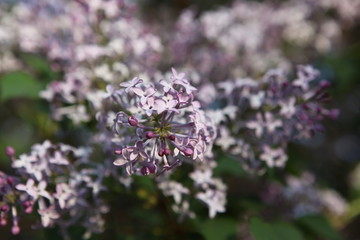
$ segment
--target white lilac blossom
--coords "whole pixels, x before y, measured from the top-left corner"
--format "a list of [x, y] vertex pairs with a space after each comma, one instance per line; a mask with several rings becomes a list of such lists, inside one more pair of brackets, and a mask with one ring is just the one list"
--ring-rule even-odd
[[[344, 36], [342, 30], [350, 28], [359, 18], [359, 14], [354, 14], [360, 10], [360, 4], [358, 0], [348, 0], [344, 1], [328, 0], [319, 1], [293, 0], [283, 2], [265, 1], [260, 2], [239, 0], [233, 2], [231, 6], [223, 7], [209, 11], [198, 13], [190, 9], [182, 12], [176, 22], [175, 28], [169, 29], [167, 46], [172, 63], [192, 69], [213, 82], [222, 81], [229, 77], [233, 78], [249, 76], [257, 76], [264, 73], [270, 68], [279, 67], [287, 71], [291, 69], [292, 62], [308, 61], [311, 56], [324, 54], [336, 49], [341, 43]], [[328, 14], [330, 10], [334, 14]]]
[[[104, 203], [102, 199], [98, 198], [99, 192], [106, 190], [102, 185], [104, 174], [102, 168], [98, 167], [96, 163], [90, 163], [88, 160], [90, 153], [90, 149], [86, 148], [76, 148], [63, 144], [52, 144], [49, 140], [41, 144], [35, 144], [29, 154], [23, 154], [16, 158], [15, 152], [12, 148], [8, 147], [6, 153], [12, 159], [13, 167], [16, 172], [16, 177], [11, 177], [1, 174], [0, 178], [1, 190], [0, 194], [1, 202], [0, 219], [1, 225], [6, 225], [8, 216], [10, 207], [13, 221], [13, 233], [16, 234], [20, 232], [17, 213], [19, 209], [28, 214], [32, 213], [35, 208], [41, 218], [41, 225], [44, 227], [50, 227], [54, 225], [59, 225], [61, 229], [65, 230], [72, 225], [76, 223], [87, 225], [87, 221], [94, 215], [98, 216], [106, 212], [102, 211]], [[89, 234], [102, 231], [102, 226], [95, 227], [92, 222], [92, 228], [86, 229]], [[88, 208], [93, 208], [95, 211], [89, 211]], [[93, 200], [89, 200], [90, 195]], [[68, 220], [66, 216], [71, 216]]]
[[183, 201], [183, 195], [187, 195], [190, 193], [189, 189], [188, 189], [181, 184], [173, 181], [168, 180], [170, 181], [164, 181], [159, 183], [159, 188], [164, 192], [162, 193], [166, 196], [171, 196], [173, 197], [176, 204], [181, 204], [179, 203]]
[[[110, 82], [123, 82], [130, 73], [136, 74], [140, 71], [151, 76], [157, 72], [156, 67], [159, 61], [159, 55], [163, 48], [159, 37], [151, 33], [146, 25], [137, 19], [132, 13], [135, 9], [134, 4], [121, 0], [100, 1], [96, 0], [84, 1], [73, 1], [61, 0], [59, 1], [23, 1], [9, 8], [10, 13], [0, 11], [2, 26], [0, 26], [0, 49], [3, 41], [6, 50], [13, 49], [27, 52], [42, 53], [46, 56], [54, 71], [63, 71], [64, 75], [49, 84], [45, 90], [41, 92], [41, 96], [51, 103], [54, 118], [59, 121], [67, 117], [76, 124], [93, 120], [96, 112], [102, 108], [102, 86]], [[6, 52], [0, 54], [1, 63], [0, 69], [5, 68], [11, 69], [11, 56], [14, 54]]]
[[113, 126], [113, 130], [121, 140], [116, 141], [115, 153], [119, 159], [114, 160], [114, 165], [125, 167], [128, 174], [135, 173], [145, 175], [154, 174], [158, 175], [166, 171], [171, 169], [185, 161], [191, 163], [204, 160], [206, 153], [211, 150], [210, 146], [216, 135], [216, 130], [212, 122], [204, 113], [200, 108], [200, 104], [194, 98], [194, 93], [196, 90], [189, 82], [184, 73], [177, 73], [175, 69], [172, 69], [172, 74], [169, 81], [164, 79], [154, 84], [145, 84], [142, 79], [136, 77], [128, 82], [124, 82], [119, 85], [125, 88], [113, 93], [112, 98], [115, 102], [116, 107], [125, 110], [117, 113]]
[[[235, 113], [228, 114], [219, 109], [217, 111], [224, 116], [218, 119], [219, 124], [223, 123], [224, 125], [220, 127], [219, 137], [216, 143], [221, 146], [224, 150], [240, 157], [244, 163], [258, 167], [261, 173], [261, 163], [253, 164], [257, 161], [263, 161], [267, 167], [283, 167], [287, 159], [286, 150], [288, 142], [300, 139], [306, 139], [311, 137], [315, 132], [322, 131], [322, 127], [321, 122], [325, 117], [336, 118], [338, 114], [338, 110], [334, 109], [326, 109], [323, 105], [330, 99], [326, 90], [330, 84], [323, 80], [319, 81], [319, 72], [310, 65], [298, 66], [296, 79], [292, 81], [287, 79], [286, 75], [281, 70], [271, 70], [259, 81], [250, 81], [247, 79], [240, 79], [219, 84], [220, 88], [224, 89], [223, 101], [225, 101], [227, 106], [232, 106], [236, 107]], [[252, 105], [252, 100], [253, 96], [258, 97], [261, 92], [261, 101], [257, 101], [256, 108]], [[231, 84], [234, 88], [228, 88]]]
[[196, 194], [196, 198], [200, 200], [208, 206], [209, 212], [209, 217], [213, 218], [218, 214], [216, 213], [221, 213], [225, 212], [225, 206], [227, 201], [226, 198], [226, 192], [227, 188], [220, 178], [213, 177], [213, 168], [217, 165], [213, 162], [208, 162], [205, 164], [198, 164], [193, 172], [189, 176], [194, 182], [194, 184], [198, 191]]
[[171, 196], [174, 200], [172, 207], [175, 212], [179, 214], [180, 221], [185, 217], [193, 218], [197, 215], [191, 210], [190, 199], [192, 198], [196, 198], [206, 205], [208, 209], [210, 218], [214, 218], [219, 213], [225, 212], [226, 201], [226, 192], [227, 188], [221, 179], [213, 176], [213, 170], [216, 166], [215, 161], [207, 159], [206, 161], [196, 163], [194, 166], [194, 170], [189, 174], [190, 179], [193, 180], [193, 187], [187, 187], [171, 179], [170, 178], [169, 174], [163, 175], [157, 179], [158, 181], [158, 186], [165, 196]]

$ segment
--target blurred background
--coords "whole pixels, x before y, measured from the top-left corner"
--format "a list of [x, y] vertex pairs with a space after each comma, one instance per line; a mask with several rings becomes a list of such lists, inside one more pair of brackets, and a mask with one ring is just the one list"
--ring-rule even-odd
[[[360, 22], [355, 17], [350, 27], [341, 24], [341, 42], [328, 51], [314, 54], [308, 53], [304, 63], [302, 55], [295, 59], [292, 64], [310, 64], [320, 70], [322, 78], [331, 82], [331, 100], [328, 106], [340, 109], [340, 114], [338, 120], [325, 120], [325, 132], [316, 134], [312, 140], [292, 143], [289, 149], [289, 159], [284, 169], [272, 170], [262, 176], [254, 176], [245, 172], [240, 165], [228, 156], [222, 156], [214, 173], [223, 177], [228, 186], [227, 211], [213, 219], [208, 219], [207, 212], [199, 203], [195, 203], [198, 218], [178, 221], [178, 216], [172, 212], [169, 200], [162, 195], [150, 179], [142, 177], [135, 177], [133, 186], [128, 190], [119, 186], [107, 200], [112, 209], [106, 216], [107, 225], [105, 233], [91, 237], [94, 239], [198, 239], [215, 240], [228, 239], [263, 240], [334, 239], [355, 240], [360, 239], [360, 74]], [[88, 129], [94, 128], [94, 123], [75, 125], [68, 121], [56, 122], [51, 117], [51, 107], [47, 101], [39, 97], [39, 92], [55, 79], [61, 78], [62, 72], [54, 70], [44, 54], [16, 50], [14, 55], [21, 67], [13, 71], [0, 71], [0, 170], [11, 173], [10, 161], [5, 156], [5, 147], [9, 145], [14, 147], [18, 153], [28, 152], [32, 144], [48, 139], [54, 142], [61, 142], [80, 147], [92, 132]], [[144, 20], [158, 24], [164, 21], [171, 26], [185, 9], [193, 9], [197, 17], [208, 11], [232, 7], [233, 1], [227, 0], [203, 0], [199, 1], [181, 0], [168, 1], [158, 0], [138, 0], [140, 15]], [[331, 206], [340, 208], [340, 214], [335, 215], [325, 210], [294, 218], [290, 216], [293, 208], [275, 197], [277, 191], [283, 191], [281, 185], [286, 174], [296, 175], [303, 186], [303, 192], [296, 196], [298, 201], [305, 204], [315, 188], [336, 190], [337, 196]], [[12, 237], [7, 228], [0, 228], [1, 239], [63, 239], [56, 229], [30, 229], [35, 217], [30, 216], [22, 220], [22, 232], [20, 236]], [[74, 227], [71, 231], [71, 239], [80, 239], [83, 229]], [[260, 5], [264, 3], [281, 4], [287, 1], [257, 1]], [[335, 202], [341, 198], [341, 203]]]

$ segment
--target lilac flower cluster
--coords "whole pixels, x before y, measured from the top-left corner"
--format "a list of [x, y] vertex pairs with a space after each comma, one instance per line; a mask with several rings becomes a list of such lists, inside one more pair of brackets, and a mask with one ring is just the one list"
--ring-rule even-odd
[[206, 149], [212, 142], [216, 136], [216, 131], [215, 127], [200, 108], [199, 102], [194, 100], [194, 92], [196, 88], [191, 86], [184, 73], [179, 73], [173, 68], [172, 73], [170, 77], [170, 81], [162, 80], [154, 84], [145, 84], [142, 79], [136, 77], [129, 82], [125, 82], [120, 84], [124, 89], [111, 92], [111, 98], [116, 101], [120, 108], [126, 110], [118, 112], [114, 121], [113, 130], [118, 136], [116, 143], [115, 153], [119, 158], [113, 162], [115, 166], [124, 166], [128, 174], [139, 173], [146, 175], [158, 173], [158, 175], [184, 162], [203, 161], [207, 151], [211, 151], [211, 148]]
[[[90, 149], [84, 148], [76, 148], [63, 144], [54, 145], [47, 141], [43, 143], [34, 145], [30, 154], [23, 154], [16, 158], [12, 148], [8, 148], [8, 155], [12, 161], [12, 166], [16, 171], [16, 176], [12, 177], [6, 175], [2, 173], [0, 178], [1, 190], [1, 210], [0, 217], [1, 225], [6, 225], [7, 221], [7, 215], [11, 214], [13, 222], [12, 229], [12, 234], [18, 234], [20, 231], [18, 211], [20, 210], [27, 214], [31, 214], [34, 210], [41, 218], [41, 226], [46, 228], [54, 225], [58, 225], [66, 237], [66, 229], [75, 224], [80, 224], [86, 228], [85, 238], [90, 237], [92, 233], [98, 233], [102, 231], [104, 222], [101, 219], [101, 215], [107, 212], [107, 208], [102, 199], [98, 197], [100, 192], [106, 189], [102, 184], [102, 180], [105, 174], [100, 167], [94, 163], [89, 161]], [[93, 200], [89, 201], [91, 195]]]
[[[43, 53], [49, 61], [54, 71], [64, 71], [63, 79], [57, 79], [51, 82], [41, 94], [42, 97], [50, 102], [53, 109], [53, 117], [58, 121], [67, 118], [71, 120], [76, 124], [93, 120], [97, 111], [101, 109], [102, 95], [102, 87], [109, 83], [125, 81], [129, 76], [136, 74], [140, 71], [151, 76], [157, 72], [156, 68], [159, 61], [159, 56], [163, 48], [159, 37], [151, 33], [148, 28], [132, 14], [136, 6], [126, 1], [120, 0], [100, 1], [96, 0], [84, 1], [31, 1], [21, 2], [11, 7], [11, 13], [4, 14], [4, 23], [0, 28], [0, 37], [5, 34], [4, 40], [5, 48], [37, 53]], [[4, 63], [14, 61], [10, 59]]]
[[[169, 28], [168, 43], [164, 43], [170, 53], [171, 59], [175, 64], [183, 66], [198, 72], [201, 76], [205, 76], [213, 82], [221, 81], [229, 77], [235, 78], [249, 76], [259, 76], [275, 66], [290, 72], [293, 62], [308, 62], [310, 56], [319, 55], [334, 50], [341, 44], [343, 36], [342, 31], [355, 25], [359, 18], [360, 2], [356, 0], [339, 1], [335, 0], [324, 0], [318, 1], [296, 0], [286, 1], [279, 3], [275, 1], [243, 1], [237, 0], [230, 6], [216, 9], [199, 14], [192, 10], [183, 11], [176, 21], [176, 30], [173, 34]], [[332, 14], [328, 14], [331, 10]]]
[[324, 211], [334, 216], [339, 216], [345, 213], [347, 208], [347, 204], [343, 198], [336, 192], [330, 189], [319, 188], [315, 183], [315, 179], [314, 175], [308, 172], [303, 172], [299, 177], [291, 176], [286, 176], [286, 181], [284, 186], [274, 183], [269, 185], [262, 194], [261, 199], [271, 206], [277, 205], [281, 202], [281, 207], [288, 209], [284, 212], [291, 218], [298, 218], [303, 216], [317, 214]]
[[168, 175], [162, 176], [158, 181], [158, 186], [165, 196], [171, 196], [174, 200], [173, 208], [174, 212], [178, 213], [180, 220], [187, 217], [195, 219], [196, 215], [191, 209], [189, 198], [194, 197], [204, 203], [208, 208], [210, 218], [214, 218], [219, 213], [225, 212], [227, 200], [226, 199], [226, 193], [227, 187], [221, 179], [213, 176], [213, 170], [216, 166], [216, 163], [212, 160], [208, 160], [203, 162], [199, 162], [194, 165], [194, 170], [189, 175], [190, 179], [193, 180], [193, 188], [187, 187], [180, 183], [170, 179]]
[[326, 117], [336, 118], [338, 114], [338, 109], [326, 109], [322, 105], [330, 99], [326, 90], [330, 84], [325, 81], [315, 82], [320, 73], [311, 66], [298, 66], [296, 79], [292, 81], [287, 80], [286, 76], [281, 70], [270, 70], [260, 82], [250, 79], [240, 79], [219, 83], [219, 87], [223, 89], [223, 99], [227, 108], [212, 111], [208, 114], [214, 115], [220, 125], [220, 135], [216, 142], [223, 150], [240, 157], [247, 168], [256, 170], [260, 173], [264, 171], [262, 162], [269, 167], [283, 167], [287, 160], [286, 149], [288, 142], [298, 139], [308, 139], [316, 132], [324, 130], [320, 122]]

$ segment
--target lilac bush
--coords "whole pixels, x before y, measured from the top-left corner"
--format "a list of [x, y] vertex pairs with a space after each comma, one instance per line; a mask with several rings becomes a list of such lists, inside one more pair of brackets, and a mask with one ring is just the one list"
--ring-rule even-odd
[[[170, 27], [160, 22], [149, 23], [140, 15], [136, 5], [122, 0], [110, 0], [62, 1], [22, 1], [12, 4], [0, 3], [0, 44], [1, 74], [24, 67], [15, 54], [23, 52], [43, 55], [59, 78], [53, 79], [39, 94], [51, 108], [52, 119], [62, 128], [67, 122], [72, 126], [87, 126], [90, 134], [83, 147], [75, 147], [57, 140], [34, 144], [28, 154], [17, 155], [12, 147], [6, 148], [6, 155], [11, 161], [12, 174], [0, 172], [0, 226], [11, 225], [12, 235], [20, 234], [22, 217], [27, 214], [37, 215], [39, 220], [35, 227], [58, 227], [65, 238], [71, 239], [68, 231], [73, 225], [85, 228], [83, 238], [90, 238], [92, 234], [104, 232], [107, 223], [104, 216], [111, 210], [109, 197], [118, 194], [113, 185], [129, 190], [137, 176], [150, 179], [161, 193], [170, 199], [172, 211], [178, 215], [180, 221], [199, 217], [197, 201], [206, 206], [209, 219], [226, 212], [228, 184], [226, 177], [216, 172], [224, 156], [230, 156], [240, 164], [236, 166], [252, 177], [259, 178], [275, 168], [285, 171], [289, 159], [288, 144], [312, 138], [316, 134], [325, 130], [323, 120], [327, 118], [336, 119], [340, 110], [327, 108], [329, 82], [320, 78], [320, 72], [311, 65], [304, 65], [313, 59], [312, 55], [321, 54], [340, 45], [342, 40], [341, 27], [354, 25], [360, 5], [357, 1], [287, 1], [278, 5], [266, 1], [262, 3], [237, 1], [230, 7], [205, 12], [197, 16], [193, 10], [184, 10], [177, 18], [169, 19]], [[279, 203], [278, 199], [286, 203], [293, 218], [323, 211], [333, 211], [335, 215], [343, 215], [346, 204], [334, 190], [321, 190], [312, 184], [311, 174], [303, 174], [303, 181], [287, 172], [287, 177], [283, 184], [271, 183], [260, 195], [264, 202], [274, 205]], [[325, 12], [332, 8], [336, 13], [333, 17]], [[291, 68], [296, 66], [295, 76], [291, 77]], [[284, 50], [291, 42], [293, 51]], [[297, 202], [300, 197], [307, 200]]]

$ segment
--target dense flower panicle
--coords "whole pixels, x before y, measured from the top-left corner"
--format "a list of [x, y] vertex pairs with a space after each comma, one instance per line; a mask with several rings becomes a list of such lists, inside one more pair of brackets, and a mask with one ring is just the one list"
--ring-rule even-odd
[[189, 81], [184, 73], [178, 73], [173, 68], [170, 81], [162, 80], [154, 85], [143, 83], [143, 80], [136, 77], [131, 81], [120, 84], [124, 89], [114, 92], [112, 96], [121, 109], [127, 109], [117, 113], [114, 120], [113, 131], [122, 139], [116, 145], [115, 154], [118, 155], [118, 159], [114, 161], [114, 165], [125, 167], [128, 174], [136, 173], [145, 175], [154, 174], [160, 174], [167, 170], [169, 170], [185, 161], [190, 162], [197, 160], [203, 161], [205, 156], [210, 150], [209, 146], [216, 137], [216, 130], [210, 119], [202, 111], [198, 102], [194, 100], [194, 92], [197, 89], [190, 85]]
[[292, 81], [287, 80], [286, 75], [279, 70], [272, 70], [267, 73], [261, 81], [256, 81], [248, 79], [239, 79], [235, 81], [219, 83], [224, 92], [224, 101], [226, 101], [227, 107], [235, 106], [235, 113], [228, 114], [225, 110], [209, 111], [210, 115], [222, 115], [227, 117], [217, 118], [219, 123], [222, 122], [225, 124], [220, 126], [220, 136], [217, 140], [216, 143], [231, 153], [239, 156], [251, 166], [258, 168], [261, 173], [261, 163], [255, 163], [259, 160], [263, 161], [269, 167], [283, 167], [287, 160], [286, 149], [288, 142], [298, 139], [309, 139], [314, 133], [323, 130], [321, 122], [325, 117], [336, 118], [338, 114], [338, 110], [334, 109], [326, 109], [322, 105], [328, 101], [329, 97], [326, 91], [330, 84], [324, 80], [317, 83], [313, 83], [319, 77], [319, 72], [307, 64], [306, 66], [298, 66], [296, 79]]
[[233, 1], [232, 6], [216, 8], [212, 10], [199, 13], [190, 9], [183, 11], [176, 21], [176, 28], [168, 29], [168, 41], [165, 45], [170, 53], [170, 58], [176, 65], [185, 66], [193, 71], [197, 71], [204, 79], [208, 79], [212, 82], [219, 82], [229, 78], [252, 76], [258, 76], [275, 67], [279, 67], [289, 72], [293, 62], [308, 62], [314, 54], [319, 55], [334, 50], [340, 45], [344, 37], [341, 31], [355, 25], [359, 18], [360, 4], [358, 0], [347, 0], [343, 1], [331, 0], [316, 1], [298, 0], [285, 1], [280, 3], [272, 1]]
[[339, 216], [345, 212], [347, 207], [347, 204], [341, 196], [333, 190], [317, 187], [314, 175], [308, 172], [303, 172], [299, 177], [293, 176], [287, 176], [284, 186], [276, 183], [270, 184], [262, 194], [261, 197], [265, 202], [271, 206], [285, 208], [284, 214], [291, 218], [298, 218], [303, 216], [317, 214], [323, 211], [326, 211], [335, 216]]
[[[5, 226], [8, 208], [13, 208], [12, 212], [15, 229], [13, 232], [19, 232], [17, 209], [22, 209], [22, 211], [28, 214], [32, 213], [35, 208], [41, 218], [41, 225], [44, 227], [49, 227], [56, 224], [65, 229], [75, 223], [74, 220], [79, 218], [83, 226], [87, 224], [88, 219], [95, 215], [100, 215], [105, 212], [103, 201], [97, 197], [100, 191], [105, 189], [102, 183], [104, 174], [96, 163], [89, 162], [90, 149], [84, 148], [76, 148], [63, 144], [56, 145], [46, 141], [43, 143], [34, 145], [30, 154], [23, 154], [16, 158], [12, 155], [13, 166], [17, 174], [17, 178], [7, 177], [5, 174], [1, 175], [1, 193], [2, 203], [1, 221]], [[87, 234], [102, 231], [102, 225], [87, 229]], [[93, 201], [89, 201], [89, 196], [93, 196]], [[69, 215], [72, 219], [65, 219]]]
[[113, 82], [121, 82], [126, 79], [132, 74], [136, 74], [140, 71], [151, 76], [157, 72], [156, 67], [159, 61], [159, 56], [163, 47], [159, 37], [151, 33], [148, 26], [137, 19], [133, 13], [135, 9], [135, 5], [127, 1], [119, 0], [100, 1], [96, 0], [78, 1], [58, 0], [60, 1], [21, 1], [10, 8], [10, 13], [0, 11], [0, 50], [3, 40], [5, 48], [9, 53], [5, 52], [3, 61], [3, 54], [0, 54], [0, 70], [13, 62], [11, 51], [12, 49], [36, 53], [43, 53], [49, 61], [54, 71], [64, 71], [64, 76], [50, 83], [45, 90], [41, 92], [41, 96], [50, 102], [53, 109], [53, 117], [58, 121], [68, 118], [76, 124], [92, 121], [96, 112], [102, 109], [103, 92], [100, 86]]

